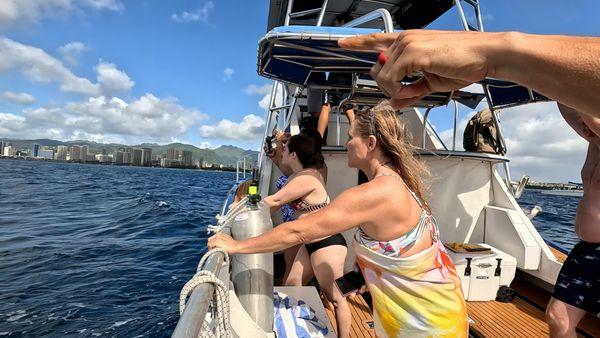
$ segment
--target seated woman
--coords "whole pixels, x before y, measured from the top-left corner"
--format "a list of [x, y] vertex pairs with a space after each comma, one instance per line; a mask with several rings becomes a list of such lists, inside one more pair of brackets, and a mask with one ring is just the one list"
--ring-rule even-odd
[[460, 280], [439, 236], [437, 225], [424, 198], [424, 189], [421, 176], [426, 170], [422, 163], [413, 157], [411, 146], [405, 140], [404, 129], [394, 110], [386, 100], [368, 111], [358, 112], [349, 132], [348, 148], [348, 165], [363, 170], [369, 178], [368, 182], [349, 189], [341, 194], [329, 205], [319, 211], [292, 222], [286, 223], [259, 236], [242, 241], [236, 241], [224, 234], [217, 234], [209, 239], [209, 248], [222, 247], [231, 254], [269, 252], [339, 233], [358, 225], [354, 246], [359, 264], [373, 299], [375, 326], [377, 337], [420, 337], [424, 336], [447, 337], [466, 337], [468, 333], [467, 312], [460, 285]]
[[[321, 153], [321, 143], [319, 137], [311, 137], [302, 133], [290, 137], [285, 144], [280, 158], [275, 161], [281, 168], [288, 169], [291, 173], [286, 182], [279, 191], [263, 200], [270, 208], [272, 212], [288, 204], [292, 206], [297, 219], [301, 219], [308, 214], [315, 212], [329, 204], [329, 197], [326, 191], [324, 179], [319, 170], [323, 165], [323, 157]], [[298, 247], [296, 255], [290, 269], [286, 267], [287, 277], [285, 281], [285, 285], [300, 286], [307, 284], [313, 277], [317, 278], [319, 285], [328, 299], [334, 306], [340, 337], [348, 337], [351, 323], [350, 310], [345, 299], [334, 285], [336, 279], [343, 276], [343, 272], [347, 249], [344, 237], [340, 233], [329, 235], [324, 238]]]

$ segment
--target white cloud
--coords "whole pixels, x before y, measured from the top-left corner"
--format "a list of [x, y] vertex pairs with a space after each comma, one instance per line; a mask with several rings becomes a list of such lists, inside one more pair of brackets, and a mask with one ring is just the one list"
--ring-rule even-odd
[[38, 23], [43, 17], [55, 17], [69, 15], [72, 13], [82, 13], [87, 7], [96, 10], [122, 11], [124, 7], [120, 1], [116, 0], [2, 0], [0, 3], [0, 27], [8, 27], [12, 25], [22, 25], [28, 23]]
[[[566, 123], [560, 114], [555, 102], [548, 102], [520, 106], [502, 110], [499, 113], [507, 149], [507, 156], [510, 160], [511, 175], [513, 179], [518, 179], [523, 175], [530, 175], [534, 180], [558, 182], [580, 181], [580, 172], [585, 156], [587, 148], [587, 142], [577, 135]], [[457, 150], [462, 150], [462, 133], [468, 120], [475, 112], [473, 112], [459, 122], [457, 137]], [[452, 130], [441, 131], [440, 136], [447, 146], [451, 147]]]
[[97, 80], [100, 87], [100, 92], [105, 95], [113, 95], [117, 93], [127, 91], [133, 87], [134, 83], [127, 74], [120, 70], [116, 68], [115, 64], [110, 63], [106, 63], [101, 61], [96, 67], [97, 74]]
[[222, 80], [225, 81], [229, 80], [235, 72], [234, 69], [230, 68], [231, 67], [226, 67], [223, 72], [223, 76]]
[[207, 24], [210, 13], [214, 10], [214, 4], [212, 1], [208, 1], [201, 7], [189, 12], [185, 11], [180, 14], [171, 14], [171, 20], [175, 22], [181, 23], [190, 22], [195, 22], [199, 21]]
[[2, 99], [11, 103], [21, 105], [29, 105], [35, 102], [35, 98], [31, 95], [27, 93], [21, 92], [23, 93], [16, 93], [8, 91], [7, 91], [2, 94]]
[[105, 9], [113, 11], [122, 11], [124, 8], [123, 4], [120, 1], [116, 0], [83, 0], [82, 2], [83, 4], [98, 10], [101, 10]]
[[7, 38], [0, 38], [0, 74], [14, 71], [19, 72], [32, 81], [40, 83], [47, 83], [56, 82], [60, 84], [60, 91], [78, 93], [91, 96], [111, 95], [128, 90], [133, 86], [134, 82], [122, 71], [117, 69], [115, 65], [101, 61], [96, 67], [98, 83], [93, 83], [89, 80], [85, 78], [76, 76], [59, 60], [51, 56], [41, 49], [35, 47], [22, 44]]
[[[267, 91], [258, 103], [259, 107], [260, 107], [264, 110], [267, 110], [271, 101], [271, 90]], [[277, 106], [281, 106], [284, 104], [283, 95], [283, 90], [281, 86], [277, 86], [275, 94], [274, 105]]]
[[265, 123], [264, 119], [253, 114], [250, 114], [243, 117], [242, 121], [238, 123], [225, 119], [221, 120], [215, 125], [202, 125], [199, 130], [202, 137], [209, 138], [236, 140], [254, 140], [262, 136]]
[[267, 95], [271, 93], [272, 85], [273, 84], [267, 84], [260, 86], [252, 84], [245, 89], [246, 94], [249, 95], [263, 95], [261, 96]]
[[98, 88], [88, 80], [84, 78], [77, 77], [58, 60], [48, 54], [41, 49], [35, 47], [24, 45], [7, 38], [0, 38], [0, 65], [0, 74], [12, 71], [19, 71], [32, 81], [44, 83], [48, 83], [54, 81], [59, 82], [61, 91], [72, 92], [93, 95], [98, 93]]
[[72, 65], [77, 65], [77, 58], [87, 49], [85, 45], [81, 42], [70, 42], [63, 46], [58, 49], [59, 52], [62, 56], [64, 61]]
[[0, 134], [4, 137], [27, 138], [50, 138], [68, 140], [86, 139], [107, 142], [137, 143], [146, 142], [162, 142], [169, 141], [174, 137], [183, 136], [199, 122], [207, 118], [205, 114], [193, 109], [183, 107], [173, 98], [160, 99], [151, 94], [146, 94], [136, 100], [128, 103], [119, 98], [93, 97], [81, 102], [70, 103], [63, 107], [45, 107], [25, 109], [22, 116], [12, 114], [0, 113]]
[[270, 96], [271, 95], [267, 94], [262, 97], [258, 104], [262, 109], [266, 110], [269, 108], [270, 100]]
[[202, 142], [196, 147], [203, 149], [212, 149], [210, 142]]
[[[263, 110], [267, 110], [270, 102], [270, 96], [272, 89], [273, 84], [268, 84], [259, 86], [252, 84], [247, 87], [245, 91], [247, 95], [261, 95], [262, 97], [258, 104]], [[281, 91], [278, 86], [278, 93], [281, 93]]]

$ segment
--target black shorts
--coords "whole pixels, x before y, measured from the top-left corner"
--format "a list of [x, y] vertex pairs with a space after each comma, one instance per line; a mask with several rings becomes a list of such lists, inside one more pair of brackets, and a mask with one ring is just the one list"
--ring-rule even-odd
[[565, 261], [557, 279], [553, 296], [556, 299], [595, 315], [600, 316], [600, 243], [589, 243], [581, 240], [572, 250]]
[[340, 234], [336, 234], [336, 235], [331, 236], [316, 242], [305, 244], [305, 246], [309, 254], [310, 255], [311, 255], [318, 250], [322, 248], [334, 245], [342, 245], [346, 247], [347, 247], [347, 245], [344, 237]]

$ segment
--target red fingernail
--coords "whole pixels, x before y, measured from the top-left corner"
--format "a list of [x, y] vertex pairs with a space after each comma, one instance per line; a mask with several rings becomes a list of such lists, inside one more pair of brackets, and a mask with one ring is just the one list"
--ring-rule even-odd
[[383, 52], [381, 52], [378, 56], [377, 60], [382, 66], [386, 63], [388, 59], [387, 55]]

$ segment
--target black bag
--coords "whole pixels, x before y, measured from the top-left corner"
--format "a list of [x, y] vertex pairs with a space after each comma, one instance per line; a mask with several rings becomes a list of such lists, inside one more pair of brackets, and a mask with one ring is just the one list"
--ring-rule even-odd
[[466, 151], [473, 152], [483, 152], [504, 155], [506, 150], [499, 136], [496, 123], [493, 118], [491, 110], [487, 108], [480, 111], [474, 116], [468, 122], [464, 132], [463, 145]]

